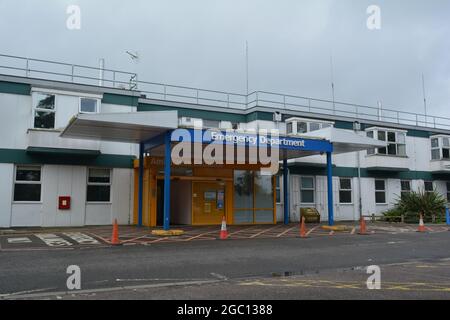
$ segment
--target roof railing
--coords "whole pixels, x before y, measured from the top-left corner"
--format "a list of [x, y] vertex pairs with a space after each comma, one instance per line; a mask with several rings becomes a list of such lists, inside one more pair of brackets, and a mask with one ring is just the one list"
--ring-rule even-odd
[[0, 73], [17, 76], [100, 86], [119, 89], [137, 91], [151, 99], [205, 105], [242, 110], [254, 107], [265, 107], [280, 110], [315, 113], [321, 115], [329, 115], [346, 117], [358, 120], [368, 120], [439, 129], [450, 130], [450, 118], [389, 109], [322, 99], [263, 91], [255, 91], [247, 95], [243, 94], [204, 89], [138, 80], [138, 75], [132, 72], [45, 60], [10, 55], [0, 54]]

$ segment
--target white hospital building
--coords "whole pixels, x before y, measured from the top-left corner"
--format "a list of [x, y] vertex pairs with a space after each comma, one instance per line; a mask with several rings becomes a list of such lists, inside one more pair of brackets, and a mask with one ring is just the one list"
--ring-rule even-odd
[[[321, 215], [321, 220], [348, 221], [358, 220], [361, 215], [378, 215], [390, 208], [401, 193], [419, 189], [436, 190], [450, 200], [450, 118], [440, 117], [291, 95], [257, 91], [248, 95], [146, 82], [133, 73], [10, 56], [0, 54], [0, 106], [3, 112], [0, 121], [0, 227], [109, 225], [117, 217], [119, 224], [135, 224], [147, 226], [192, 225], [220, 224], [224, 215], [229, 224], [272, 224], [298, 221], [301, 207], [315, 207]], [[280, 150], [280, 172], [273, 176], [261, 174], [259, 165], [251, 164], [209, 165], [205, 164], [173, 165], [167, 156], [177, 141], [169, 135], [178, 128], [192, 129], [199, 124], [203, 127], [223, 131], [232, 129], [243, 136], [261, 129], [278, 129], [290, 146]]]

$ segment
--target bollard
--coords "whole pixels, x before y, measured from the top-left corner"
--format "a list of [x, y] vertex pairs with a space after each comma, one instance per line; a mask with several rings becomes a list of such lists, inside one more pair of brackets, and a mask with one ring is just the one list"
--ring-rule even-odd
[[401, 223], [404, 223], [405, 221], [405, 217], [403, 213], [401, 216]]

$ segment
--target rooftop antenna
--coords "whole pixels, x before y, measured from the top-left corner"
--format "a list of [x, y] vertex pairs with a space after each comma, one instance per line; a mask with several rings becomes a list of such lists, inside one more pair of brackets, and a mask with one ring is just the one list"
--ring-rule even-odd
[[335, 94], [334, 81], [333, 58], [331, 54], [330, 57], [330, 65], [331, 83], [332, 96], [333, 110], [333, 115], [335, 112]]
[[246, 48], [245, 46], [246, 52], [246, 90], [247, 98], [248, 100], [249, 88], [249, 71], [248, 67], [249, 63], [248, 44], [248, 41], [246, 39]]
[[422, 83], [423, 95], [424, 107], [425, 121], [426, 126], [427, 124], [427, 102], [425, 88], [425, 80], [423, 72], [422, 75]]
[[[137, 73], [135, 73], [130, 77], [130, 81], [129, 87], [130, 85], [130, 90], [137, 90], [138, 86], [138, 78]], [[137, 63], [139, 62], [139, 55], [137, 51], [132, 51], [126, 50], [128, 51], [125, 51], [129, 56], [131, 58], [132, 62]]]
[[139, 55], [137, 51], [129, 51], [127, 50], [126, 52], [129, 56], [133, 62], [138, 62], [139, 60]]

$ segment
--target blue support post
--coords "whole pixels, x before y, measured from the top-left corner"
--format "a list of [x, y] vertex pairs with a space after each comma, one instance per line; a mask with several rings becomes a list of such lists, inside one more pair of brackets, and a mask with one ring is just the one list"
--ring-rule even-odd
[[144, 144], [141, 142], [139, 145], [139, 163], [138, 184], [138, 226], [140, 227], [142, 226], [143, 206], [143, 185], [144, 165]]
[[171, 165], [171, 133], [172, 132], [168, 131], [165, 136], [165, 147], [164, 170], [164, 219], [163, 224], [164, 230], [170, 230], [170, 187]]
[[283, 159], [283, 191], [284, 217], [284, 224], [289, 224], [289, 200], [288, 173], [287, 158]]
[[446, 210], [446, 224], [449, 225], [450, 225], [450, 212], [449, 207], [446, 207], [445, 212]]
[[333, 196], [332, 175], [332, 154], [331, 152], [327, 152], [327, 184], [328, 204], [328, 222], [329, 226], [333, 226], [334, 224], [334, 213]]

